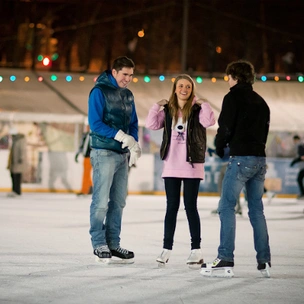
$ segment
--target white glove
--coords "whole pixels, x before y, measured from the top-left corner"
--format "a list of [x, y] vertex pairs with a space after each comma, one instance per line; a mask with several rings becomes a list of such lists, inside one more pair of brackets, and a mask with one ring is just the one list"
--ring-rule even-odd
[[130, 150], [130, 156], [129, 163], [129, 167], [131, 167], [136, 164], [137, 159], [140, 158], [141, 154], [141, 149], [138, 143], [136, 141], [136, 143]]
[[135, 139], [131, 136], [127, 134], [126, 134], [121, 130], [119, 130], [115, 136], [114, 139], [122, 143], [122, 147], [123, 149], [127, 147], [129, 148], [129, 151], [136, 143]]

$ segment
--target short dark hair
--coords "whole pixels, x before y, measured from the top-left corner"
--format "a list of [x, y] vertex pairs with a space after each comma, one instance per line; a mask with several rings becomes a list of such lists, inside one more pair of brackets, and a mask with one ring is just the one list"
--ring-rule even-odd
[[125, 56], [121, 56], [117, 58], [113, 61], [112, 69], [114, 69], [117, 71], [123, 70], [121, 69], [125, 67], [130, 68], [135, 68], [135, 64], [134, 64], [133, 60]]
[[293, 138], [293, 140], [300, 140], [300, 139], [299, 135], [294, 135]]
[[226, 69], [226, 73], [227, 75], [231, 75], [233, 79], [238, 81], [238, 83], [246, 83], [253, 84], [255, 79], [255, 73], [253, 65], [248, 61], [244, 60], [237, 60], [239, 61], [234, 61], [228, 64]]

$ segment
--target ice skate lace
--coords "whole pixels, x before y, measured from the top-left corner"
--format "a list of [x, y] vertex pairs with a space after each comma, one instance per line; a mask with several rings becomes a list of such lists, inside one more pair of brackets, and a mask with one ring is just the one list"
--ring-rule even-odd
[[102, 245], [96, 248], [96, 250], [100, 252], [106, 252], [110, 253], [110, 251], [107, 245]]
[[116, 248], [116, 251], [123, 254], [127, 254], [130, 252], [128, 250], [120, 247]]
[[216, 266], [221, 260], [222, 259], [217, 258], [212, 262], [212, 266]]

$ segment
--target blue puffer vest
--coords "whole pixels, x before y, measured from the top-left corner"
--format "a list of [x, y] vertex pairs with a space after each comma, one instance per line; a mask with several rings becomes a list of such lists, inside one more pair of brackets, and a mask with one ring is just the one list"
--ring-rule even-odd
[[[132, 106], [134, 102], [134, 97], [132, 93], [129, 89], [117, 87], [110, 82], [108, 75], [111, 71], [106, 71], [99, 76], [93, 89], [97, 88], [101, 90], [105, 99], [105, 105], [103, 115], [103, 122], [112, 128], [128, 133], [128, 130], [131, 118], [132, 110]], [[128, 148], [122, 149], [121, 143], [117, 141], [112, 138], [108, 138], [100, 135], [94, 132], [91, 132], [91, 137], [90, 143], [92, 148], [99, 149], [103, 149], [112, 150], [121, 153], [128, 153]]]

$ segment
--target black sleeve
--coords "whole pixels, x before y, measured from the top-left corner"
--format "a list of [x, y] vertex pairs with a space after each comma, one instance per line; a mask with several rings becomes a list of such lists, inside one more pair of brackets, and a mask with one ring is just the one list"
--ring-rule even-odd
[[231, 98], [231, 95], [227, 94], [224, 98], [220, 115], [218, 121], [219, 129], [218, 127], [216, 138], [215, 136], [215, 141], [216, 151], [217, 155], [222, 158], [224, 155], [224, 149], [226, 148], [233, 136], [235, 127], [235, 123], [237, 114], [236, 101]]

